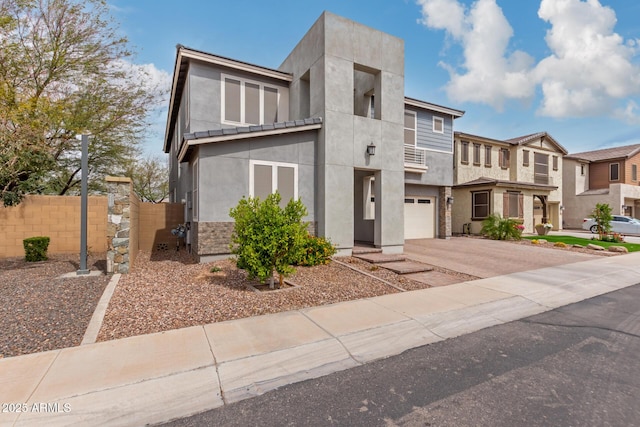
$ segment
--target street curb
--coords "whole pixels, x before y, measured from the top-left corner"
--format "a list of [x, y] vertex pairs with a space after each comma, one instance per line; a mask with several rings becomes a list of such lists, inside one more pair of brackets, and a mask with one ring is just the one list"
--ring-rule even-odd
[[107, 308], [111, 298], [122, 274], [114, 274], [104, 291], [102, 296], [98, 303], [83, 337], [82, 341], [80, 345], [92, 344], [96, 342], [98, 334], [102, 325]]

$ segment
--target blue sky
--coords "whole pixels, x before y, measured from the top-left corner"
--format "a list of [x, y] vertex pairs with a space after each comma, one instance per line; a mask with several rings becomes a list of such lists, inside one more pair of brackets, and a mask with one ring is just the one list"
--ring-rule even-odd
[[[622, 145], [640, 143], [640, 2], [628, 0], [401, 0], [279, 0], [275, 2], [240, 0], [231, 1], [209, 0], [109, 0], [114, 19], [138, 52], [134, 62], [150, 69], [155, 79], [169, 86], [178, 44], [276, 69], [324, 10], [329, 11], [401, 38], [405, 41], [405, 95], [465, 111], [465, 115], [454, 124], [456, 130], [497, 139], [506, 139], [546, 130], [571, 153]], [[153, 133], [145, 144], [146, 152], [161, 153], [166, 107], [153, 114]]]

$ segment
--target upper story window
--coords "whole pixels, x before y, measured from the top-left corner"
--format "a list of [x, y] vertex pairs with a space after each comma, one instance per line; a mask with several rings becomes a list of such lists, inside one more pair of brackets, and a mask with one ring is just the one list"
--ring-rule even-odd
[[530, 151], [528, 150], [523, 150], [523, 166], [527, 167], [529, 166], [530, 158]]
[[540, 153], [534, 153], [534, 183], [543, 184], [549, 184], [549, 166], [548, 155]]
[[489, 145], [485, 145], [485, 166], [490, 167], [491, 167], [491, 161], [492, 151], [492, 147]]
[[466, 164], [468, 164], [469, 160], [469, 142], [467, 141], [461, 141], [461, 153], [460, 160], [461, 158], [461, 163]]
[[434, 116], [433, 119], [433, 132], [438, 133], [444, 133], [444, 120], [443, 118]]
[[620, 179], [619, 176], [619, 163], [612, 163], [609, 165], [610, 175], [610, 181], [617, 181]]
[[580, 172], [581, 176], [584, 176], [586, 172], [586, 165], [584, 164], [580, 164]]
[[634, 163], [631, 167], [631, 180], [633, 181], [637, 181], [637, 165], [635, 164]]
[[278, 104], [279, 100], [277, 88], [260, 83], [222, 75], [222, 117], [224, 123], [239, 124], [253, 124], [274, 123], [278, 121]]
[[417, 141], [417, 134], [416, 130], [417, 116], [416, 112], [405, 110], [404, 115], [404, 144], [409, 145], [416, 145]]
[[559, 167], [558, 156], [552, 156], [552, 166], [554, 171], [557, 171]]
[[474, 165], [480, 165], [481, 149], [481, 145], [479, 144], [474, 143], [473, 146], [473, 161]]
[[499, 163], [501, 168], [505, 169], [509, 168], [510, 158], [510, 153], [509, 149], [505, 148], [501, 148], [499, 152]]

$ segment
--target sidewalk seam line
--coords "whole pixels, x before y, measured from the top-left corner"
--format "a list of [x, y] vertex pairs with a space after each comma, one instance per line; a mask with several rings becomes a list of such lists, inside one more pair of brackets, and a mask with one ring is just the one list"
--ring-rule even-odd
[[221, 399], [222, 399], [223, 405], [228, 405], [228, 403], [222, 386], [222, 382], [219, 371], [219, 365], [217, 359], [213, 350], [212, 343], [207, 332], [205, 326], [207, 325], [201, 325], [210, 350], [211, 354], [213, 358], [215, 370], [218, 381]]
[[343, 348], [352, 360], [356, 362], [359, 366], [363, 364], [357, 360], [351, 353], [349, 350], [339, 338], [339, 337], [334, 335], [327, 330], [308, 316], [303, 312], [299, 311], [303, 316], [318, 327], [325, 332], [331, 337], [337, 341]]

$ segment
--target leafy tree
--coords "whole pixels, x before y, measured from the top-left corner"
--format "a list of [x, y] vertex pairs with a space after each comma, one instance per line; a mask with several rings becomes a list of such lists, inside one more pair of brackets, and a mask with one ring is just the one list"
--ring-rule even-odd
[[133, 190], [142, 201], [154, 203], [159, 203], [164, 201], [169, 195], [168, 166], [166, 157], [162, 158], [158, 156], [149, 156], [145, 158], [138, 158], [130, 164], [124, 174], [131, 178], [133, 183]]
[[508, 218], [503, 218], [499, 215], [493, 214], [483, 220], [482, 225], [481, 233], [495, 240], [508, 240], [512, 239], [517, 240], [521, 239], [522, 230], [519, 226], [519, 224], [516, 220]]
[[122, 162], [135, 155], [138, 143], [146, 129], [145, 116], [159, 102], [163, 92], [151, 83], [143, 69], [128, 62], [132, 55], [126, 38], [119, 36], [109, 13], [109, 7], [105, 0], [0, 0], [0, 162], [3, 166], [0, 172], [0, 195], [5, 205], [14, 205], [20, 202], [24, 194], [33, 192], [67, 194], [77, 188], [81, 178], [79, 133], [90, 132], [89, 165], [90, 189], [99, 190], [104, 175], [122, 173]]
[[307, 214], [307, 210], [300, 200], [296, 201], [292, 199], [284, 208], [280, 207], [281, 196], [277, 192], [270, 195], [263, 201], [258, 198], [242, 198], [236, 207], [230, 210], [230, 215], [235, 221], [231, 247], [232, 252], [237, 256], [236, 262], [238, 267], [246, 270], [250, 278], [256, 278], [262, 282], [268, 279], [272, 288], [274, 269], [279, 275], [279, 287], [283, 286], [283, 278], [295, 271], [291, 265], [301, 258], [304, 248], [305, 237], [308, 233], [302, 219]]
[[600, 240], [603, 240], [604, 236], [609, 234], [611, 230], [611, 221], [613, 220], [612, 211], [611, 207], [607, 204], [596, 203], [596, 206], [592, 212], [591, 217], [595, 220]]

